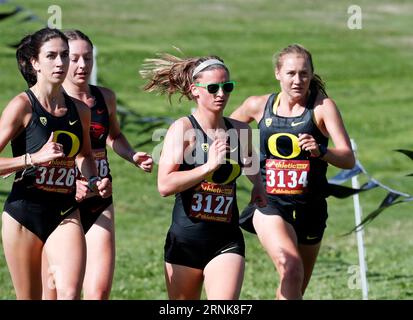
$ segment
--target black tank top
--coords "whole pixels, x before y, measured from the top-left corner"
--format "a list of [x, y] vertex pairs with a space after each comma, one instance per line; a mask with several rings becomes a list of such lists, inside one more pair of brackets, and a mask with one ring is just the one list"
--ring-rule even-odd
[[111, 178], [106, 146], [106, 140], [109, 133], [109, 128], [110, 124], [109, 117], [109, 112], [103, 95], [97, 86], [89, 85], [90, 91], [95, 99], [95, 104], [90, 108], [91, 112], [91, 118], [90, 135], [92, 151], [94, 156], [99, 176], [102, 178], [107, 177]]
[[[241, 174], [242, 163], [240, 157], [240, 146], [237, 134], [234, 140], [236, 130], [232, 125], [228, 119], [224, 118], [228, 133], [230, 133], [231, 141], [231, 149], [226, 156], [226, 163], [222, 165], [205, 179], [204, 181], [193, 187], [180, 193], [176, 194], [171, 230], [180, 236], [189, 239], [199, 239], [224, 238], [239, 231], [238, 223], [239, 213], [237, 205], [236, 192], [236, 180]], [[180, 165], [179, 171], [190, 170], [207, 162], [209, 147], [213, 142], [202, 129], [192, 114], [189, 118], [195, 131], [195, 145], [189, 158], [184, 157], [183, 164]], [[188, 161], [190, 159], [195, 161]]]
[[[32, 108], [32, 116], [28, 125], [18, 136], [11, 141], [12, 151], [14, 157], [20, 156], [26, 153], [34, 153], [40, 150], [48, 140], [52, 132], [54, 132], [54, 141], [63, 145], [64, 152], [66, 156], [52, 161], [50, 165], [46, 166], [39, 165], [38, 167], [27, 169], [22, 180], [14, 183], [20, 183], [30, 186], [34, 186], [38, 189], [45, 191], [56, 192], [66, 194], [75, 192], [75, 163], [74, 159], [81, 149], [83, 141], [81, 120], [74, 103], [65, 93], [64, 95], [67, 111], [65, 115], [60, 117], [54, 116], [44, 109], [32, 91], [29, 88], [26, 92], [30, 100]], [[23, 171], [16, 172], [16, 179], [20, 178]]]
[[307, 133], [313, 136], [318, 143], [327, 146], [328, 142], [328, 138], [323, 135], [315, 123], [314, 118], [314, 103], [317, 95], [317, 91], [309, 95], [307, 104], [301, 116], [289, 117], [278, 116], [274, 111], [278, 105], [279, 95], [273, 93], [267, 101], [264, 111], [263, 116], [259, 122], [258, 127], [260, 131], [260, 159], [261, 175], [266, 187], [268, 196], [281, 197], [285, 200], [300, 201], [308, 199], [309, 195], [314, 196], [323, 195], [327, 184], [326, 173], [328, 162], [309, 156], [309, 152], [301, 150], [298, 144], [298, 135], [301, 133]]
[[109, 131], [109, 114], [107, 106], [104, 98], [101, 92], [98, 87], [89, 84], [90, 91], [95, 99], [95, 104], [90, 108], [91, 112], [91, 124], [90, 133], [91, 143], [92, 149], [99, 149], [106, 148], [106, 139], [108, 135]]

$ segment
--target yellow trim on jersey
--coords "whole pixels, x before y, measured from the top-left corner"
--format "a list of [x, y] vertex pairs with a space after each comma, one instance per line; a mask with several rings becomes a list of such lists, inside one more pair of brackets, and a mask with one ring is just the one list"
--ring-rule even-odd
[[274, 101], [273, 106], [273, 112], [275, 116], [277, 113], [277, 109], [279, 105], [280, 101], [280, 97], [281, 93], [279, 93]]
[[319, 127], [319, 123], [318, 125], [317, 120], [315, 116], [314, 108], [313, 108], [310, 110], [311, 114], [311, 118], [313, 122], [316, 126], [317, 127]]

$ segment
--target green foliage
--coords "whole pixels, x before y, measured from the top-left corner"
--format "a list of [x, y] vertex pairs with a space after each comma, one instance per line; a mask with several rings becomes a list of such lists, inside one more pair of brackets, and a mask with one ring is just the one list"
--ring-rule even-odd
[[[362, 30], [350, 30], [347, 26], [349, 1], [318, 1], [297, 0], [285, 1], [257, 0], [253, 2], [243, 0], [221, 1], [176, 0], [104, 1], [68, 1], [22, 0], [13, 2], [26, 8], [45, 22], [49, 17], [47, 10], [49, 5], [61, 5], [63, 28], [77, 28], [88, 34], [98, 48], [99, 82], [113, 89], [126, 106], [142, 116], [166, 116], [175, 118], [188, 114], [192, 105], [185, 100], [181, 105], [175, 98], [171, 107], [166, 98], [144, 93], [141, 89], [144, 83], [138, 76], [138, 71], [145, 58], [154, 57], [158, 51], [179, 54], [173, 47], [179, 47], [187, 56], [220, 55], [230, 68], [232, 79], [238, 82], [225, 112], [228, 116], [248, 95], [259, 95], [277, 90], [271, 60], [273, 54], [290, 43], [301, 43], [312, 52], [316, 71], [327, 82], [327, 91], [339, 106], [349, 134], [358, 144], [358, 157], [368, 172], [385, 185], [409, 194], [413, 194], [411, 179], [402, 177], [411, 173], [411, 162], [391, 150], [396, 148], [412, 150], [411, 100], [411, 71], [413, 67], [411, 27], [413, 4], [406, 1], [360, 0], [363, 22]], [[173, 198], [160, 198], [156, 186], [156, 166], [152, 175], [145, 174], [110, 152], [111, 167], [114, 178], [114, 193], [116, 212], [117, 263], [112, 295], [113, 299], [166, 299], [163, 273], [163, 243], [171, 218]], [[413, 299], [413, 287], [411, 264], [413, 266], [411, 204], [401, 204], [388, 209], [365, 229], [365, 240], [370, 299]], [[352, 199], [339, 200], [332, 197], [329, 201], [329, 220], [319, 257], [305, 299], [361, 299], [361, 290], [351, 285], [351, 267], [358, 265], [357, 247], [354, 234], [346, 237], [339, 236], [355, 226]], [[15, 17], [0, 22], [0, 81], [1, 85], [0, 110], [15, 95], [25, 89], [25, 84], [16, 67], [15, 50], [7, 45], [17, 43], [26, 32], [31, 32], [43, 26], [39, 21], [19, 22], [26, 15], [22, 12]], [[255, 236], [245, 233], [247, 247], [246, 270], [241, 299], [273, 299], [278, 281], [274, 267]], [[0, 257], [0, 299], [14, 299], [14, 293], [2, 251]], [[375, 189], [359, 195], [364, 212], [372, 212], [385, 196], [385, 192]], [[151, 138], [151, 130], [141, 132], [140, 126], [129, 123], [124, 130], [133, 145]], [[239, 199], [240, 209], [249, 201], [250, 184], [242, 177]], [[0, 182], [0, 202], [4, 202], [11, 185], [11, 180]], [[154, 142], [141, 149], [152, 152]], [[1, 156], [10, 156], [10, 148], [6, 147]], [[330, 166], [329, 175], [334, 175], [338, 170]]]

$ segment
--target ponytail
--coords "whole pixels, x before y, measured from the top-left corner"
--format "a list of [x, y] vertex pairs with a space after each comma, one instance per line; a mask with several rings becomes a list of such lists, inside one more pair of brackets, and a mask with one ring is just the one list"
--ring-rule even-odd
[[321, 78], [319, 75], [314, 73], [312, 78], [310, 82], [310, 89], [311, 91], [315, 91], [323, 93], [327, 98], [328, 96], [328, 95], [325, 88], [325, 83]]
[[31, 61], [32, 57], [36, 57], [36, 53], [31, 45], [32, 39], [32, 35], [27, 35], [20, 42], [16, 51], [16, 58], [19, 69], [23, 77], [27, 83], [29, 87], [33, 86], [37, 81], [37, 77], [36, 72], [33, 68]]
[[203, 71], [219, 68], [223, 68], [229, 73], [228, 69], [222, 64], [218, 65], [218, 64], [209, 65], [193, 75], [195, 68], [205, 61], [212, 59], [216, 59], [223, 62], [218, 56], [210, 56], [198, 58], [181, 58], [165, 53], [162, 54], [159, 54], [159, 58], [145, 59], [145, 62], [139, 72], [143, 79], [148, 80], [147, 84], [144, 86], [144, 90], [150, 92], [157, 92], [161, 94], [167, 94], [169, 102], [171, 103], [171, 96], [176, 93], [180, 93], [179, 101], [181, 101], [182, 97], [186, 97], [189, 100], [194, 100], [191, 91], [191, 84], [199, 78]]

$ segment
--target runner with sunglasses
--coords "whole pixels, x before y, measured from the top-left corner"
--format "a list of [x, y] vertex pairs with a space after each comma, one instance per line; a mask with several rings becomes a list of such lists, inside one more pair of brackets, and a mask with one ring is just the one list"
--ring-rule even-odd
[[[236, 181], [245, 165], [244, 159], [253, 158], [249, 135], [251, 134], [249, 126], [241, 122], [223, 117], [223, 112], [235, 83], [229, 80], [230, 74], [222, 60], [215, 56], [181, 59], [168, 54], [164, 54], [156, 59], [148, 59], [141, 72], [142, 76], [148, 80], [145, 90], [167, 93], [170, 99], [174, 93], [178, 93], [196, 103], [197, 107], [193, 114], [179, 119], [172, 124], [166, 135], [159, 163], [158, 178], [158, 190], [163, 197], [175, 194], [175, 201], [172, 222], [167, 235], [164, 250], [166, 287], [170, 299], [200, 299], [204, 283], [207, 299], [238, 299], [243, 281], [245, 248], [243, 236], [238, 223], [239, 216], [236, 195]], [[252, 200], [258, 202], [260, 206], [265, 205], [265, 193], [258, 172], [247, 174], [253, 184]], [[240, 139], [243, 132], [246, 138]]]
[[[280, 299], [301, 299], [310, 279], [320, 246], [327, 220], [327, 207], [325, 196], [327, 184], [326, 173], [328, 163], [340, 168], [349, 169], [354, 166], [355, 161], [348, 136], [338, 109], [332, 99], [328, 98], [321, 78], [315, 74], [310, 52], [300, 45], [290, 45], [274, 56], [275, 75], [280, 84], [281, 93], [249, 97], [230, 117], [248, 123], [255, 120], [260, 130], [260, 158], [262, 179], [266, 187], [268, 198], [268, 206], [264, 208], [248, 207], [243, 213], [241, 219], [242, 226], [249, 231], [256, 232], [261, 243], [271, 258], [280, 276], [280, 283], [275, 296]], [[328, 137], [332, 138], [335, 147], [327, 148]]]

